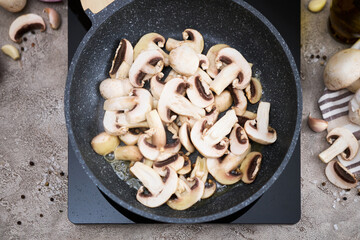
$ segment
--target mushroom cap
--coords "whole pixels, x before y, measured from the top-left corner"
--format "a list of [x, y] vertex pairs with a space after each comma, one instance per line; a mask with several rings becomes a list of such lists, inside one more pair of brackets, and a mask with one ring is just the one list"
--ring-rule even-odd
[[153, 164], [153, 169], [158, 172], [162, 171], [166, 166], [169, 167], [173, 168], [176, 171], [180, 170], [184, 165], [184, 157], [177, 153], [174, 154], [168, 157], [167, 158], [167, 155], [165, 159], [157, 159]]
[[172, 50], [169, 55], [170, 66], [178, 73], [186, 76], [190, 76], [195, 74], [199, 66], [199, 58], [196, 52], [190, 47], [186, 45], [182, 45]]
[[341, 138], [345, 141], [347, 146], [348, 146], [341, 154], [341, 155], [343, 159], [348, 161], [353, 159], [356, 155], [359, 149], [359, 144], [352, 132], [345, 128], [338, 127], [333, 129], [328, 133], [328, 134], [326, 138], [329, 143], [332, 144], [339, 138]]
[[[133, 60], [133, 48], [131, 43], [126, 39], [121, 39], [121, 40], [115, 54], [109, 74], [112, 78], [120, 79], [122, 78], [126, 78], [128, 75], [131, 64], [132, 66]], [[122, 67], [124, 61], [127, 65], [127, 67]]]
[[[167, 203], [170, 208], [177, 210], [183, 210], [187, 209], [193, 205], [200, 200], [203, 194], [204, 190], [204, 184], [200, 179], [196, 177], [191, 183], [189, 182], [183, 178], [179, 178], [179, 184], [186, 185], [188, 186], [184, 192], [177, 194], [175, 199], [170, 199]], [[193, 184], [191, 187], [188, 185]]]
[[209, 76], [213, 78], [215, 78], [220, 71], [217, 67], [216, 64], [215, 60], [219, 51], [224, 48], [229, 47], [228, 45], [224, 44], [217, 44], [215, 45], [214, 45], [208, 50], [207, 55], [206, 55], [209, 61], [209, 66], [207, 70], [206, 70]]
[[194, 29], [185, 29], [182, 34], [184, 41], [179, 41], [169, 37], [166, 43], [166, 50], [170, 51], [182, 45], [186, 45], [194, 49], [196, 53], [201, 53], [203, 50], [204, 46], [204, 42], [203, 37], [200, 32]]
[[234, 107], [233, 108], [235, 111], [237, 116], [240, 116], [244, 114], [246, 110], [247, 106], [247, 100], [246, 98], [243, 90], [234, 88], [232, 86], [228, 87], [228, 88], [230, 92], [234, 103]]
[[165, 46], [165, 38], [161, 35], [157, 33], [153, 32], [150, 33], [148, 33], [142, 36], [137, 43], [134, 48], [134, 59], [136, 59], [141, 52], [151, 49], [159, 49]]
[[360, 79], [360, 50], [349, 48], [351, 49], [346, 49], [339, 52], [332, 56], [328, 62], [325, 68], [324, 73], [324, 82], [326, 86], [329, 90], [338, 90], [349, 86], [356, 81]]
[[132, 123], [136, 123], [141, 122], [146, 120], [146, 114], [150, 112], [152, 108], [152, 103], [153, 101], [152, 96], [148, 90], [141, 88], [134, 88], [132, 92], [133, 96], [137, 97], [137, 104], [132, 109], [127, 112], [126, 111], [126, 115], [128, 122]]
[[15, 42], [19, 43], [23, 40], [21, 38], [23, 34], [31, 30], [32, 29], [41, 29], [41, 31], [45, 31], [46, 27], [45, 23], [42, 17], [36, 14], [31, 13], [29, 14], [25, 14], [18, 17], [12, 22], [9, 29], [9, 33], [10, 39], [14, 41]]
[[204, 81], [203, 80], [200, 75], [196, 75], [189, 77], [187, 81], [190, 85], [186, 90], [186, 93], [191, 102], [195, 105], [201, 108], [205, 108], [212, 104], [214, 101], [214, 97], [210, 89], [208, 84]]
[[325, 174], [330, 182], [336, 186], [343, 189], [349, 189], [353, 188], [357, 186], [357, 180], [355, 176], [345, 167], [339, 162], [335, 160], [333, 160], [328, 163], [325, 170]]
[[160, 99], [161, 94], [163, 89], [165, 85], [166, 84], [162, 81], [160, 80], [163, 78], [164, 74], [161, 72], [156, 75], [153, 76], [150, 81], [150, 90], [152, 94], [154, 99]]
[[259, 171], [262, 159], [262, 154], [258, 152], [252, 152], [248, 154], [242, 162], [240, 168], [241, 173], [243, 174], [242, 179], [243, 182], [248, 184], [253, 182], [255, 179]]
[[108, 99], [118, 97], [127, 96], [133, 89], [133, 87], [129, 80], [130, 79], [111, 79], [109, 78], [102, 81], [99, 87], [100, 93], [101, 95], [104, 99]]
[[207, 168], [210, 174], [220, 183], [225, 185], [229, 185], [233, 184], [237, 182], [241, 179], [243, 175], [241, 172], [235, 170], [241, 163], [243, 159], [239, 156], [235, 155], [230, 152], [229, 154], [220, 158], [207, 158]]
[[250, 151], [251, 147], [249, 140], [245, 131], [240, 125], [236, 123], [234, 126], [229, 138], [230, 140], [230, 151], [234, 154], [236, 155], [245, 157]]

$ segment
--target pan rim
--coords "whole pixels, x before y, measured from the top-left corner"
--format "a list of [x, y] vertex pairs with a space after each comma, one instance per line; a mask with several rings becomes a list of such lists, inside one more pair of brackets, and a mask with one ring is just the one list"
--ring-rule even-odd
[[[261, 196], [268, 190], [281, 174], [287, 165], [292, 155], [297, 143], [300, 133], [301, 127], [302, 105], [302, 91], [298, 69], [290, 49], [281, 35], [268, 19], [252, 6], [242, 0], [231, 0], [248, 11], [260, 20], [272, 33], [281, 46], [288, 60], [292, 70], [295, 82], [297, 95], [297, 114], [295, 128], [292, 140], [283, 160], [278, 168], [270, 179], [256, 192], [244, 201], [233, 207], [217, 213], [200, 217], [186, 218], [177, 218], [161, 216], [141, 210], [120, 199], [99, 181], [87, 165], [78, 148], [72, 128], [70, 109], [70, 92], [73, 75], [80, 56], [87, 43], [93, 34], [101, 24], [104, 21], [114, 13], [129, 3], [129, 1], [124, 2], [120, 1], [115, 1], [100, 13], [95, 16], [87, 9], [87, 15], [91, 18], [93, 25], [83, 38], [74, 55], [70, 65], [65, 89], [64, 102], [66, 123], [70, 145], [73, 149], [76, 157], [84, 169], [86, 173], [99, 189], [116, 203], [134, 213], [152, 220], [170, 223], [197, 223], [208, 222], [220, 219], [235, 213], [249, 205]], [[104, 18], [102, 22], [96, 20], [101, 19], [101, 15]], [[106, 10], [111, 8], [111, 12]]]

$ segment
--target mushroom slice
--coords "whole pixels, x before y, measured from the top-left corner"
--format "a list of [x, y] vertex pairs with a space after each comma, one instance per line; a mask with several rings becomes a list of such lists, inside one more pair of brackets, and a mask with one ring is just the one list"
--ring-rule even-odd
[[341, 154], [342, 158], [347, 161], [349, 161], [353, 159], [356, 155], [358, 151], [359, 147], [358, 141], [355, 137], [352, 132], [345, 128], [338, 127], [331, 130], [328, 134], [326, 138], [329, 143], [332, 144], [329, 148], [319, 154], [319, 158], [325, 163], [329, 162], [338, 155]]
[[212, 79], [210, 77], [205, 71], [200, 68], [198, 68], [197, 73], [196, 71], [195, 75], [199, 75], [201, 78], [201, 80], [205, 81], [209, 86], [212, 82]]
[[256, 119], [257, 115], [258, 114], [248, 111], [244, 111], [246, 112], [242, 115], [241, 116], [237, 116], [238, 120], [238, 124], [243, 127], [245, 126], [246, 121], [251, 120], [252, 120]]
[[[178, 182], [178, 177], [176, 172], [170, 167], [165, 167], [163, 174], [164, 176], [162, 180], [159, 175], [156, 171], [149, 167], [144, 164], [137, 162], [130, 170], [134, 175], [140, 179], [144, 186], [140, 187], [137, 193], [136, 197], [139, 202], [148, 207], [154, 208], [159, 206], [166, 202], [175, 192], [177, 188]], [[155, 187], [150, 187], [150, 185], [154, 185], [157, 187], [160, 187], [158, 181], [160, 177], [160, 180], [163, 184], [162, 189], [158, 192], [153, 189]], [[144, 187], [148, 188], [149, 194], [146, 194]], [[154, 177], [157, 174], [159, 178]], [[139, 167], [142, 170], [138, 171]], [[139, 164], [143, 164], [140, 167]], [[154, 179], [156, 179], [156, 184], [155, 182]], [[158, 190], [158, 188], [155, 189]]]
[[25, 14], [18, 17], [12, 22], [9, 29], [9, 33], [10, 39], [14, 41], [15, 42], [19, 43], [23, 40], [20, 38], [24, 35], [23, 34], [33, 29], [41, 29], [41, 31], [45, 31], [46, 27], [45, 23], [42, 17], [36, 14], [31, 13], [29, 14]]
[[180, 170], [184, 165], [184, 157], [177, 153], [163, 159], [157, 159], [153, 164], [153, 169], [158, 172], [162, 171], [163, 168], [167, 166], [172, 168], [176, 171]]
[[234, 102], [234, 106], [233, 108], [235, 111], [237, 116], [240, 116], [244, 114], [246, 110], [247, 106], [247, 100], [243, 91], [243, 90], [238, 89], [230, 87], [228, 88], [231, 94], [232, 98]]
[[216, 59], [216, 63], [218, 67], [225, 63], [226, 65], [215, 78], [213, 82], [211, 83], [210, 88], [212, 90], [218, 95], [228, 86], [232, 83], [234, 88], [241, 89], [245, 89], [248, 85], [250, 81], [252, 72], [251, 68], [249, 64], [243, 56], [236, 49], [230, 48], [222, 48], [218, 53]]
[[172, 79], [175, 78], [183, 78], [183, 76], [175, 71], [174, 69], [171, 69], [164, 81], [166, 83]]
[[184, 41], [179, 41], [172, 38], [168, 38], [168, 39], [165, 46], [167, 51], [171, 51], [176, 48], [184, 44], [190, 47], [196, 51], [194, 52], [200, 53], [203, 51], [204, 45], [204, 41], [203, 37], [200, 32], [194, 29], [185, 29], [183, 33], [182, 33]]
[[148, 80], [155, 75], [162, 71], [163, 67], [163, 61], [164, 59], [161, 53], [157, 50], [152, 49], [154, 50], [148, 50], [141, 53], [140, 54], [138, 58], [136, 58], [129, 71], [129, 79], [131, 84], [135, 87], [143, 87], [144, 83], [144, 81]]
[[204, 109], [198, 107], [193, 104], [186, 98], [182, 95], [186, 90], [189, 84], [183, 79], [179, 78], [175, 78], [166, 83], [164, 88], [161, 94], [158, 104], [158, 112], [162, 120], [166, 123], [170, 123], [175, 120], [176, 116], [172, 112], [177, 114], [195, 118], [195, 119], [199, 119], [206, 114], [205, 113]]
[[262, 86], [260, 82], [257, 78], [251, 78], [249, 85], [245, 88], [246, 95], [249, 101], [253, 104], [257, 103], [260, 99], [262, 95]]
[[126, 119], [126, 118], [125, 114], [120, 111], [105, 111], [103, 122], [104, 129], [108, 134], [113, 135], [121, 135], [127, 132], [129, 128], [148, 128], [148, 124], [146, 121], [137, 123], [129, 123]]
[[105, 132], [103, 132], [99, 134], [92, 139], [91, 144], [92, 147], [95, 152], [100, 155], [105, 155], [113, 151], [120, 143], [119, 139], [115, 136], [110, 135]]
[[137, 161], [139, 161], [144, 158], [137, 146], [119, 146], [114, 150], [115, 159], [118, 160]]
[[136, 60], [139, 55], [144, 51], [149, 50], [158, 50], [162, 55], [166, 66], [168, 66], [168, 55], [160, 48], [163, 48], [165, 44], [165, 38], [161, 35], [153, 32], [143, 35], [137, 43], [134, 48], [134, 60]]
[[229, 140], [226, 138], [224, 138], [217, 143], [216, 143], [212, 145], [204, 141], [203, 137], [203, 133], [209, 126], [206, 118], [204, 118], [197, 121], [192, 128], [190, 133], [190, 137], [192, 142], [195, 147], [203, 156], [215, 158], [220, 157], [225, 154], [228, 150]]
[[214, 100], [216, 108], [220, 111], [218, 112], [223, 112], [229, 109], [233, 102], [233, 99], [231, 94], [230, 91], [226, 90], [225, 90], [220, 94], [215, 96]]
[[126, 113], [127, 120], [131, 123], [135, 123], [145, 121], [146, 119], [146, 114], [151, 111], [152, 107], [152, 96], [148, 90], [141, 88], [134, 88], [132, 92], [132, 96], [135, 96], [137, 99], [137, 103], [132, 109], [127, 112]]
[[269, 119], [270, 103], [266, 102], [260, 102], [258, 108], [256, 120], [250, 120], [246, 121], [244, 128], [249, 138], [256, 142], [261, 143], [259, 144], [267, 145], [271, 144], [275, 142], [277, 138], [277, 135], [275, 130], [269, 126]]
[[168, 129], [166, 130], [173, 134], [172, 139], [176, 139], [180, 137], [178, 136], [179, 130], [179, 126], [173, 122], [168, 124], [167, 124], [166, 128]]
[[208, 175], [208, 171], [206, 162], [206, 158], [201, 158], [199, 155], [196, 160], [195, 165], [190, 175], [190, 176], [191, 179], [195, 179], [195, 177], [198, 177], [201, 181], [205, 183], [207, 179]]
[[191, 170], [191, 162], [188, 156], [185, 155], [181, 152], [178, 153], [184, 158], [184, 163], [182, 168], [177, 171], [177, 173], [181, 175], [188, 174]]
[[351, 173], [347, 168], [342, 165], [339, 161], [333, 160], [328, 163], [325, 170], [325, 173], [329, 181], [335, 185], [336, 186], [343, 189], [350, 189], [356, 187], [358, 182], [354, 174]]
[[205, 117], [207, 120], [209, 124], [214, 124], [217, 120], [220, 112], [219, 112], [214, 104], [212, 105], [207, 107], [206, 110], [207, 111], [205, 115]]
[[251, 149], [251, 145], [248, 139], [247, 135], [245, 131], [240, 125], [236, 123], [234, 126], [229, 138], [230, 140], [230, 150], [233, 154], [244, 157], [249, 153]]
[[258, 152], [252, 152], [248, 154], [242, 162], [240, 168], [241, 173], [243, 174], [242, 179], [243, 182], [248, 184], [252, 183], [255, 179], [259, 171], [262, 159], [262, 154]]
[[186, 122], [189, 123], [190, 127], [191, 128], [192, 128], [197, 120], [193, 118], [189, 117], [183, 116], [180, 115], [177, 119], [178, 120], [177, 125], [180, 126]]
[[201, 198], [202, 199], [206, 199], [210, 197], [215, 193], [216, 189], [216, 183], [210, 179], [207, 179], [209, 180], [205, 183], [204, 192]]
[[121, 39], [121, 40], [115, 54], [109, 74], [111, 78], [120, 79], [126, 78], [128, 77], [130, 68], [133, 62], [133, 48], [131, 44], [128, 40], [124, 39]]
[[217, 69], [215, 58], [216, 59], [218, 53], [221, 49], [229, 47], [228, 45], [224, 44], [218, 44], [214, 45], [208, 50], [207, 55], [206, 55], [209, 61], [209, 68], [207, 69], [207, 73], [210, 77], [214, 78], [218, 75], [219, 71], [218, 67]]
[[140, 129], [130, 129], [124, 133], [120, 135], [119, 134], [119, 139], [123, 142], [128, 146], [136, 145], [140, 136], [141, 132]]
[[152, 94], [153, 97], [158, 100], [159, 99], [160, 99], [161, 94], [164, 87], [165, 83], [161, 81], [164, 75], [161, 71], [160, 73], [159, 73], [151, 78], [150, 83], [150, 90]]
[[216, 122], [210, 129], [206, 129], [203, 133], [203, 138], [205, 143], [209, 144], [211, 146], [218, 143], [225, 138], [225, 136], [229, 134], [230, 133], [232, 128], [237, 121], [237, 118], [234, 110], [228, 110], [225, 115]]
[[357, 90], [353, 98], [349, 101], [349, 117], [350, 121], [358, 125], [360, 125], [360, 90]]
[[226, 185], [230, 185], [235, 183], [239, 181], [243, 176], [243, 174], [237, 169], [243, 160], [244, 159], [239, 156], [235, 155], [230, 152], [229, 154], [220, 158], [207, 158], [207, 168], [210, 174], [220, 183]]
[[124, 97], [119, 97], [108, 99], [104, 102], [104, 110], [109, 111], [107, 110], [113, 111], [117, 111], [121, 110], [121, 111], [133, 109], [137, 104], [138, 100], [138, 98], [134, 96], [122, 96]]
[[166, 133], [162, 122], [157, 110], [153, 110], [145, 115], [150, 128], [154, 130], [154, 132], [152, 135], [152, 142], [156, 147], [160, 149], [164, 147], [166, 144]]
[[178, 185], [177, 189], [175, 193], [176, 197], [172, 198], [168, 201], [167, 200], [167, 205], [171, 208], [177, 210], [184, 210], [189, 208], [192, 206], [201, 199], [202, 196], [204, 191], [204, 184], [200, 179], [196, 177], [192, 182], [188, 181], [183, 177], [181, 176], [178, 180]]
[[179, 134], [179, 138], [181, 143], [184, 147], [189, 153], [192, 153], [196, 150], [191, 142], [190, 137], [190, 132], [191, 128], [189, 123], [187, 122], [186, 122], [180, 127]]
[[207, 107], [213, 103], [214, 101], [214, 97], [210, 89], [209, 90], [209, 85], [204, 81], [202, 79], [199, 74], [188, 78], [187, 82], [191, 85], [186, 89], [186, 93], [191, 102], [195, 105], [201, 108], [203, 108]]
[[129, 95], [129, 94], [133, 89], [133, 87], [130, 82], [129, 79], [110, 79], [110, 78], [102, 81], [99, 88], [100, 89], [100, 93], [104, 99], [108, 99], [125, 96]]

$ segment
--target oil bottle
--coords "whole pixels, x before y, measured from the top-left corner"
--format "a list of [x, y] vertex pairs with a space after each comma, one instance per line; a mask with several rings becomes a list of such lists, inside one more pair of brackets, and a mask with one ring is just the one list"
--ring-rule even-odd
[[332, 0], [330, 11], [330, 29], [333, 36], [337, 39], [344, 43], [351, 44], [355, 42], [356, 40], [360, 38], [360, 0]]

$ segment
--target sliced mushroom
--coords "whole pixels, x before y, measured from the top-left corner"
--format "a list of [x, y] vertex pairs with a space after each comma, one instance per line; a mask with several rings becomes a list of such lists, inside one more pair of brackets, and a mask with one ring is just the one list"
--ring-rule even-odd
[[173, 122], [168, 124], [167, 124], [166, 128], [168, 129], [166, 130], [173, 134], [172, 139], [175, 139], [179, 138], [179, 126]]
[[174, 69], [171, 69], [164, 81], [166, 83], [172, 79], [175, 78], [184, 78], [181, 74], [177, 73]]
[[203, 81], [205, 81], [209, 86], [212, 82], [212, 79], [210, 77], [205, 71], [200, 68], [198, 68], [197, 73], [196, 71], [195, 75], [199, 75]]
[[178, 122], [177, 123], [178, 126], [183, 126], [181, 125], [187, 122], [188, 124], [189, 122], [190, 128], [192, 128], [197, 120], [193, 118], [185, 116], [181, 116], [181, 114], [177, 119]]
[[234, 154], [242, 157], [243, 158], [249, 153], [251, 149], [251, 145], [245, 131], [240, 125], [236, 123], [234, 126], [229, 138], [230, 140], [230, 151]]
[[342, 165], [339, 161], [333, 160], [328, 163], [325, 170], [325, 173], [329, 181], [335, 185], [336, 186], [343, 189], [350, 189], [356, 187], [358, 182], [354, 174], [351, 173], [346, 167]]
[[[197, 121], [192, 128], [190, 133], [190, 137], [192, 142], [195, 147], [203, 156], [215, 158], [223, 156], [227, 150], [229, 144], [229, 140], [225, 137], [224, 137], [217, 142], [213, 144], [211, 144], [205, 141], [203, 136], [204, 132], [208, 130], [211, 125], [209, 125], [207, 120], [208, 119], [204, 118]], [[222, 136], [223, 134], [228, 130], [226, 130], [222, 132]], [[231, 128], [229, 131], [230, 132]]]
[[133, 48], [130, 42], [126, 39], [121, 39], [121, 40], [115, 54], [109, 74], [111, 78], [119, 79], [123, 79], [128, 77], [130, 68], [133, 62]]
[[164, 75], [161, 71], [160, 73], [159, 73], [151, 78], [150, 83], [150, 90], [154, 98], [158, 100], [158, 98], [159, 100], [163, 89], [165, 85], [165, 83], [161, 81]]
[[234, 106], [233, 108], [235, 111], [237, 116], [240, 116], [244, 114], [246, 110], [247, 106], [247, 100], [243, 91], [244, 90], [237, 89], [230, 86], [228, 88], [231, 94], [232, 98], [234, 102]]
[[177, 153], [168, 157], [167, 155], [165, 159], [157, 159], [153, 164], [153, 169], [158, 172], [162, 171], [163, 168], [167, 166], [172, 168], [176, 171], [180, 170], [184, 165], [184, 157]]
[[210, 174], [220, 183], [226, 185], [230, 185], [235, 183], [239, 181], [244, 176], [238, 170], [237, 168], [239, 167], [244, 158], [242, 158], [239, 156], [235, 155], [230, 152], [230, 153], [222, 157], [218, 158], [207, 158], [207, 168]]
[[178, 185], [177, 189], [175, 193], [176, 197], [175, 198], [171, 198], [167, 203], [170, 208], [177, 210], [183, 210], [187, 209], [192, 206], [201, 199], [202, 196], [204, 191], [204, 183], [198, 178], [197, 177], [192, 181], [191, 182], [187, 180], [183, 177], [181, 176], [178, 180]]
[[138, 55], [140, 56], [136, 58], [129, 71], [129, 79], [131, 84], [135, 87], [143, 87], [144, 83], [144, 81], [148, 80], [155, 75], [161, 72], [163, 68], [164, 63], [163, 61], [164, 59], [161, 53], [157, 50], [151, 50], [143, 51], [143, 52]]
[[40, 29], [41, 31], [45, 31], [46, 27], [45, 23], [42, 17], [36, 14], [31, 13], [29, 14], [25, 14], [18, 17], [14, 20], [10, 26], [9, 31], [9, 35], [11, 40], [15, 42], [19, 43], [23, 40], [20, 38], [24, 35], [23, 34], [33, 29]]
[[347, 161], [351, 160], [355, 157], [357, 153], [359, 148], [359, 144], [352, 132], [345, 128], [338, 127], [331, 130], [328, 134], [326, 138], [329, 143], [332, 144], [329, 148], [319, 154], [319, 158], [325, 163], [329, 162], [338, 155], [341, 154], [342, 158]]
[[190, 175], [190, 176], [191, 179], [195, 179], [195, 177], [198, 177], [201, 181], [205, 183], [207, 179], [208, 175], [208, 171], [206, 162], [206, 158], [201, 158], [199, 155], [196, 160], [195, 165]]
[[119, 97], [107, 99], [104, 103], [104, 110], [108, 111], [123, 111], [133, 109], [138, 103], [138, 98], [135, 96], [122, 96], [124, 97]]
[[241, 173], [243, 174], [242, 179], [243, 182], [248, 184], [252, 183], [255, 179], [259, 171], [262, 159], [262, 154], [258, 152], [252, 152], [248, 154], [242, 162], [240, 168]]
[[137, 161], [139, 161], [144, 158], [137, 146], [119, 146], [114, 150], [115, 159], [118, 160]]
[[218, 67], [217, 69], [215, 58], [216, 59], [218, 53], [221, 49], [229, 47], [228, 45], [224, 44], [218, 44], [214, 45], [208, 50], [207, 55], [206, 55], [209, 61], [209, 67], [207, 70], [208, 75], [213, 78], [214, 78], [218, 75], [219, 71]]
[[217, 95], [215, 95], [215, 99], [214, 100], [216, 108], [220, 111], [218, 112], [223, 112], [229, 109], [233, 102], [233, 100], [230, 91], [226, 90], [224, 90], [221, 94]]
[[166, 43], [166, 51], [170, 51], [184, 44], [190, 47], [196, 51], [197, 53], [201, 53], [203, 51], [204, 45], [204, 40], [202, 35], [197, 30], [191, 29], [185, 29], [183, 33], [182, 33], [184, 41], [179, 41], [169, 37]]
[[132, 92], [133, 88], [132, 84], [130, 83], [129, 79], [120, 79], [122, 80], [114, 79], [110, 79], [110, 78], [102, 81], [99, 88], [100, 89], [100, 93], [104, 99], [108, 99], [125, 96], [129, 95], [130, 92]]
[[119, 139], [115, 136], [110, 135], [105, 132], [103, 132], [99, 134], [92, 139], [91, 144], [92, 147], [95, 152], [100, 155], [105, 155], [109, 153], [114, 151], [114, 150], [120, 143]]
[[216, 188], [216, 183], [210, 179], [209, 178], [205, 184], [204, 191], [204, 192], [201, 198], [202, 199], [206, 199], [212, 196], [215, 192], [217, 187]]
[[249, 138], [256, 142], [261, 143], [259, 144], [267, 145], [271, 144], [275, 142], [277, 138], [277, 134], [275, 130], [269, 126], [269, 119], [270, 103], [266, 102], [260, 102], [258, 107], [257, 116], [255, 120], [250, 120], [246, 121], [244, 128]]
[[[202, 138], [203, 138], [205, 143], [210, 145], [210, 146], [214, 145], [218, 143], [225, 138], [225, 136], [229, 134], [230, 133], [232, 128], [237, 121], [237, 118], [234, 110], [228, 110], [225, 115], [216, 122], [215, 123], [211, 128], [204, 130]], [[195, 146], [196, 146], [194, 142], [193, 142]]]
[[105, 111], [103, 122], [104, 129], [108, 134], [113, 135], [121, 135], [125, 133], [126, 133], [129, 128], [148, 128], [148, 124], [146, 121], [137, 123], [129, 123], [126, 119], [126, 117], [124, 113], [120, 111]]
[[[140, 179], [144, 186], [140, 187], [137, 193], [136, 197], [139, 202], [148, 207], [154, 208], [159, 206], [166, 202], [175, 192], [177, 188], [178, 182], [178, 177], [176, 172], [170, 167], [165, 167], [163, 180], [162, 180], [157, 172], [144, 164], [137, 162], [130, 170], [136, 177]], [[150, 192], [146, 195], [144, 187]], [[159, 177], [162, 184], [162, 187], [159, 181]], [[155, 185], [157, 188], [153, 189]], [[154, 177], [157, 175], [158, 177]]]
[[119, 135], [119, 139], [123, 142], [128, 146], [136, 145], [140, 136], [142, 133], [143, 132], [139, 129], [130, 129], [121, 135]]
[[161, 94], [158, 104], [158, 111], [161, 118], [165, 123], [170, 123], [175, 120], [176, 116], [174, 113], [198, 119], [205, 115], [204, 109], [198, 107], [193, 104], [186, 98], [182, 95], [186, 90], [188, 83], [184, 80], [180, 78], [175, 78], [166, 83], [164, 88]]
[[143, 52], [147, 50], [158, 50], [163, 56], [164, 62], [167, 67], [169, 64], [168, 59], [168, 55], [160, 48], [163, 48], [165, 44], [165, 39], [162, 35], [153, 32], [143, 35], [137, 43], [134, 48], [134, 60]]
[[222, 48], [218, 53], [216, 60], [217, 67], [222, 66], [224, 62], [226, 65], [215, 78], [213, 82], [211, 83], [210, 88], [212, 90], [218, 95], [228, 86], [232, 83], [233, 87], [239, 89], [245, 89], [248, 85], [250, 81], [252, 72], [249, 64], [243, 56], [236, 49], [230, 48]]
[[241, 116], [237, 116], [238, 118], [238, 124], [243, 127], [244, 127], [244, 126], [246, 122], [246, 121], [251, 120], [252, 120], [256, 119], [257, 115], [258, 114], [248, 111], [244, 111], [246, 112], [242, 115]]
[[349, 101], [349, 117], [350, 121], [358, 125], [360, 125], [360, 90], [357, 90], [353, 98]]
[[260, 82], [257, 78], [251, 78], [249, 85], [245, 88], [246, 95], [250, 103], [254, 104], [258, 102], [260, 99], [262, 95], [262, 86]]
[[191, 162], [188, 156], [183, 154], [184, 153], [180, 152], [179, 153], [184, 159], [184, 163], [182, 168], [177, 171], [177, 173], [181, 175], [188, 174], [191, 170]]
[[[190, 47], [186, 45], [183, 45], [176, 48], [170, 52], [169, 57], [170, 66], [178, 73], [185, 76], [190, 76], [194, 75], [199, 67], [200, 65], [203, 69], [207, 67], [206, 62], [206, 56], [198, 54]], [[205, 64], [204, 66], [204, 62], [205, 60]]]
[[158, 113], [157, 110], [153, 110], [145, 115], [150, 128], [154, 130], [154, 132], [152, 135], [152, 144], [156, 146], [157, 148], [162, 149], [166, 144], [166, 134], [165, 129]]
[[188, 122], [186, 122], [180, 127], [179, 134], [179, 138], [181, 143], [184, 147], [189, 153], [192, 153], [196, 150], [191, 142], [190, 137], [190, 132], [191, 128]]
[[141, 122], [146, 120], [146, 114], [150, 112], [152, 108], [153, 101], [152, 100], [152, 96], [148, 90], [141, 88], [134, 88], [131, 95], [137, 97], [137, 102], [135, 106], [130, 110], [126, 112], [126, 117], [129, 123], [136, 123]]
[[209, 124], [214, 124], [217, 120], [220, 112], [218, 110], [214, 104], [206, 108], [206, 112], [205, 117], [207, 120]]
[[186, 93], [191, 102], [195, 105], [201, 108], [205, 108], [212, 104], [214, 101], [214, 97], [210, 89], [209, 90], [209, 85], [204, 81], [202, 79], [199, 75], [196, 75], [189, 77], [187, 82], [188, 82], [190, 86], [186, 89]]

